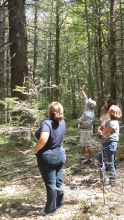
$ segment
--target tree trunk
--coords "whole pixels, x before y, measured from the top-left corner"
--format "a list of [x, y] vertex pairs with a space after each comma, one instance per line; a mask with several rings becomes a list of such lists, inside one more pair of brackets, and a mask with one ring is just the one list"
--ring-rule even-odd
[[91, 55], [92, 57], [91, 50], [91, 43], [90, 34], [89, 27], [88, 16], [87, 5], [87, 1], [85, 0], [85, 8], [86, 22], [87, 35], [88, 39], [88, 84], [90, 89], [88, 93], [88, 96], [90, 96], [94, 99], [93, 85], [92, 74], [92, 67], [91, 63], [92, 59]]
[[47, 41], [47, 60], [46, 58], [47, 62], [47, 75], [46, 79], [47, 87], [46, 94], [48, 98], [49, 102], [53, 101], [51, 99], [51, 85], [52, 87], [51, 78], [51, 70], [52, 72], [51, 67], [51, 46], [52, 36], [51, 31], [50, 29], [49, 37]]
[[52, 26], [54, 21], [53, 16], [53, 12], [54, 10], [53, 5], [53, 1], [51, 1], [51, 9], [49, 13], [49, 18], [50, 22], [49, 26], [49, 30], [46, 36], [47, 40], [46, 49], [46, 56], [47, 70], [46, 81], [46, 85], [47, 89], [46, 90], [46, 96], [48, 97], [48, 101], [51, 102], [53, 99], [53, 95], [54, 93], [52, 87], [53, 82], [52, 81], [54, 77], [52, 64], [52, 57], [53, 43], [54, 33], [53, 35], [53, 30]]
[[110, 52], [109, 50], [110, 56], [110, 76], [111, 92], [111, 99], [112, 97], [115, 101], [116, 99], [116, 42], [115, 27], [115, 6], [116, 0], [111, 0], [110, 5]]
[[[71, 93], [71, 100], [69, 100], [69, 102], [70, 104], [68, 105], [72, 106], [72, 111], [71, 110], [72, 114], [72, 118], [76, 118], [77, 117], [76, 108], [76, 102], [75, 89], [76, 91], [75, 86], [75, 80], [73, 78], [73, 73], [70, 67], [71, 66], [70, 63], [69, 49], [67, 45], [67, 56], [68, 70], [68, 76], [69, 82]], [[71, 104], [72, 102], [72, 105]]]
[[59, 97], [59, 44], [60, 32], [59, 21], [60, 11], [59, 0], [57, 0], [56, 3], [56, 49], [55, 64], [55, 83], [56, 85], [55, 92], [54, 96], [57, 101]]
[[35, 10], [34, 25], [34, 59], [33, 74], [33, 81], [35, 79], [36, 75], [37, 60], [37, 4], [35, 1]]
[[102, 32], [101, 17], [101, 8], [99, 5], [98, 12], [98, 40], [97, 38], [98, 42], [97, 46], [98, 52], [99, 65], [100, 69], [100, 81], [101, 97], [101, 103], [99, 104], [103, 104], [105, 100], [105, 91], [104, 84], [105, 86], [104, 78], [104, 74], [103, 63], [104, 65], [103, 58], [103, 48], [102, 41], [103, 43], [102, 36]]
[[[122, 92], [121, 98], [122, 112], [122, 123], [124, 123], [124, 23], [123, 16], [124, 18], [123, 9], [123, 4], [121, 0], [120, 2], [120, 14], [122, 15], [121, 20], [121, 27], [120, 25], [121, 33], [121, 65], [122, 79], [122, 89], [121, 94]], [[120, 86], [119, 87], [120, 89]], [[119, 91], [120, 93], [120, 90]]]
[[[100, 117], [101, 111], [101, 107], [103, 103], [101, 103], [101, 91], [99, 83], [99, 77], [100, 79], [98, 69], [99, 69], [98, 66], [98, 62], [97, 57], [96, 53], [97, 54], [94, 48], [94, 56], [95, 66], [95, 70], [96, 84], [96, 88], [98, 96], [97, 109], [97, 116]], [[95, 44], [95, 48], [97, 48], [96, 44], [97, 46], [97, 38], [96, 36], [94, 42]]]
[[[6, 95], [5, 93], [6, 97], [10, 97], [11, 96], [10, 85], [11, 81], [10, 83], [10, 68], [9, 70], [10, 64], [10, 52], [9, 48], [7, 48], [6, 53], [6, 59], [7, 57], [6, 62], [6, 66], [7, 68], [6, 73], [6, 77], [5, 75], [6, 79], [6, 85], [5, 83], [6, 91]], [[6, 122], [8, 122], [9, 123], [11, 119], [10, 120], [11, 116], [10, 118], [10, 113], [8, 105], [6, 107]]]
[[26, 75], [27, 76], [28, 75], [27, 62], [27, 34], [26, 27], [25, 8], [25, 0], [8, 0], [9, 21], [10, 32], [9, 33], [9, 40], [11, 44], [10, 48], [11, 66], [11, 91], [12, 97], [17, 97], [22, 100], [23, 100], [27, 99], [26, 95], [23, 94], [14, 90], [16, 86], [21, 86], [19, 87], [25, 86]]
[[[3, 47], [5, 40], [5, 9], [4, 7], [0, 7], [0, 46], [1, 44], [0, 51], [1, 49], [0, 54], [0, 99], [3, 100], [4, 100], [4, 70], [5, 72], [4, 67], [4, 54], [5, 56], [4, 49], [4, 45]], [[4, 105], [0, 103], [0, 123], [3, 123], [4, 121]], [[3, 0], [0, 1], [0, 6], [2, 6], [3, 2]]]

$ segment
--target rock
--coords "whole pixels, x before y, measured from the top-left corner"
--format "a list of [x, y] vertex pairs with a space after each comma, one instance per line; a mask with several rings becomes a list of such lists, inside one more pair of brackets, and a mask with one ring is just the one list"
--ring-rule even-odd
[[4, 210], [6, 211], [4, 212], [9, 212], [11, 210], [8, 208]]
[[13, 214], [17, 213], [17, 210], [13, 209], [10, 209], [10, 212], [13, 216]]
[[31, 216], [35, 213], [33, 211], [29, 211], [27, 214], [27, 216]]

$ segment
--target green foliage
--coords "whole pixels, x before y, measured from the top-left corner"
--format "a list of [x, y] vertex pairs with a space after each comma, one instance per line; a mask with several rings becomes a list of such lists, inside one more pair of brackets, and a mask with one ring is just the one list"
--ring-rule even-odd
[[[97, 185], [93, 184], [89, 186], [87, 175], [89, 176], [89, 173], [93, 177], [93, 181], [97, 176], [98, 178], [97, 167], [92, 167], [90, 168], [80, 164], [79, 160], [81, 153], [81, 148], [79, 142], [79, 136], [78, 138], [79, 130], [75, 126], [77, 120], [70, 120], [66, 122], [67, 128], [63, 145], [66, 151], [67, 159], [65, 166], [64, 165], [63, 175], [66, 186], [65, 191], [66, 198], [65, 205], [64, 209], [59, 210], [58, 216], [52, 217], [52, 219], [59, 219], [61, 214], [63, 214], [63, 219], [70, 218], [74, 220], [80, 220], [92, 217], [100, 218], [105, 217], [106, 220], [108, 216], [113, 218], [113, 215], [116, 210], [116, 215], [122, 215], [123, 211], [123, 195], [120, 194], [123, 189], [123, 184], [117, 184], [116, 190], [107, 191], [106, 197], [107, 201], [107, 209], [103, 206], [102, 197], [102, 190]], [[28, 216], [32, 219], [32, 206], [34, 214], [37, 208], [44, 207], [46, 199], [45, 194], [45, 187], [40, 176], [38, 169], [33, 167], [36, 163], [36, 157], [32, 153], [32, 151], [26, 153], [26, 150], [32, 149], [30, 145], [28, 146], [21, 146], [21, 147], [16, 144], [12, 147], [12, 142], [8, 142], [9, 143], [8, 147], [3, 148], [0, 152], [1, 163], [0, 176], [0, 181], [2, 190], [8, 185], [9, 187], [18, 186], [15, 189], [17, 193], [5, 196], [3, 194], [0, 198], [1, 208], [1, 212], [5, 214], [7, 209], [11, 209], [12, 208], [18, 211], [17, 215], [19, 215], [15, 217], [22, 218], [28, 214], [31, 210], [31, 215]], [[5, 141], [0, 135], [0, 142], [7, 143], [7, 139]], [[78, 177], [81, 181], [81, 185], [78, 186], [78, 181]], [[92, 205], [87, 209], [88, 201]], [[70, 187], [75, 182], [75, 189]], [[104, 215], [104, 211], [106, 215], [106, 209], [108, 215], [106, 218]], [[83, 192], [85, 192], [85, 197], [84, 199]], [[122, 201], [120, 201], [121, 196], [122, 196]], [[27, 206], [23, 207], [25, 203]], [[123, 172], [122, 166], [120, 163]], [[69, 214], [72, 213], [72, 216]], [[123, 146], [122, 149], [123, 152]]]
[[83, 199], [80, 203], [81, 208], [82, 207], [86, 206], [86, 201], [83, 201]]
[[[60, 93], [59, 96], [59, 100], [63, 103], [65, 110], [65, 116], [69, 119], [80, 116], [81, 106], [81, 102], [79, 88], [82, 83], [85, 83], [87, 88], [86, 92], [88, 96], [93, 95], [98, 104], [96, 105], [100, 108], [102, 97], [110, 95], [110, 88], [112, 80], [109, 73], [111, 65], [109, 52], [110, 40], [110, 1], [103, 1], [99, 2], [90, 0], [85, 2], [80, 0], [62, 1], [38, 1], [28, 0], [26, 7], [27, 28], [28, 42], [28, 61], [29, 79], [30, 83], [28, 84], [29, 92], [24, 85], [21, 89], [18, 85], [14, 91], [23, 92], [23, 94], [27, 94], [29, 100], [24, 103], [20, 103], [20, 100], [10, 101], [12, 105], [5, 100], [7, 106], [4, 112], [9, 114], [6, 120], [6, 122], [17, 124], [26, 122], [22, 116], [29, 114], [32, 119], [37, 118], [44, 118], [45, 112], [40, 112], [45, 110], [49, 102], [54, 100], [56, 88], [58, 88]], [[115, 6], [115, 11], [116, 17], [121, 19], [115, 19], [116, 37], [116, 52], [117, 72], [116, 76], [117, 100], [121, 102], [119, 97], [123, 94], [122, 89], [122, 74], [123, 64], [122, 60], [123, 54], [123, 50], [118, 49], [124, 40], [119, 37], [123, 36], [121, 28], [123, 18], [123, 14], [121, 12], [124, 6], [117, 3]], [[55, 85], [56, 77], [55, 73], [56, 57], [56, 28], [60, 29], [59, 30], [60, 35], [59, 40], [59, 64], [59, 85]], [[11, 105], [16, 112], [21, 109], [22, 112], [20, 117], [16, 115], [16, 122], [13, 122]], [[37, 79], [42, 88], [37, 87], [38, 84], [32, 84], [32, 77], [34, 70]], [[59, 6], [59, 25], [56, 27], [56, 7]], [[36, 54], [36, 66], [34, 66], [34, 50], [35, 38], [37, 41], [35, 50]], [[92, 77], [93, 84], [90, 86], [89, 77]], [[89, 60], [90, 58], [91, 72], [89, 70]], [[6, 27], [8, 27], [8, 20], [6, 20]], [[37, 13], [37, 21], [35, 21], [35, 16]], [[19, 101], [20, 109], [16, 102]], [[94, 89], [93, 94], [91, 94], [92, 88]], [[90, 47], [88, 46], [89, 42], [90, 40]], [[87, 16], [86, 13], [86, 8], [87, 10]], [[101, 88], [103, 84], [103, 89]]]
[[116, 205], [114, 205], [109, 208], [110, 212], [112, 212], [116, 210]]
[[21, 86], [16, 86], [16, 88], [12, 90], [15, 91], [23, 93], [27, 91], [25, 90], [27, 90], [25, 86], [19, 87]]
[[2, 204], [4, 201], [9, 199], [9, 196], [8, 195], [4, 195], [0, 197], [0, 203]]
[[[4, 145], [8, 143], [9, 137], [10, 136], [6, 134], [6, 136], [5, 136], [1, 134], [0, 136], [0, 145]], [[1, 133], [1, 129], [0, 132]], [[1, 147], [0, 149], [1, 151]]]
[[16, 97], [12, 98], [10, 97], [5, 98], [4, 101], [0, 100], [0, 103], [4, 105], [5, 107], [5, 111], [7, 116], [6, 120], [7, 124], [8, 122], [12, 124], [10, 125], [24, 125], [28, 118], [28, 122], [30, 123], [35, 121], [35, 119], [42, 120], [46, 117], [46, 106], [49, 103], [45, 104], [46, 100], [45, 98], [43, 99], [41, 99], [39, 86], [40, 87], [42, 83], [42, 79], [36, 87], [33, 83], [32, 87], [29, 80], [29, 82], [30, 90], [29, 88], [29, 92], [26, 87], [22, 87], [18, 86], [13, 90], [16, 91], [17, 91], [27, 95], [28, 99], [25, 101], [20, 100]]

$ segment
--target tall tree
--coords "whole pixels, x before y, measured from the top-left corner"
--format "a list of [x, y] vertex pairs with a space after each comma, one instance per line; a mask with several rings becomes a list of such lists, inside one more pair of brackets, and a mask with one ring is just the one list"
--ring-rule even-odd
[[38, 10], [36, 0], [35, 2], [35, 7], [34, 11], [35, 9], [34, 23], [34, 57], [33, 72], [33, 79], [35, 79], [36, 75], [37, 60], [37, 23], [38, 15], [37, 14]]
[[98, 44], [96, 45], [98, 53], [99, 64], [100, 72], [100, 80], [101, 96], [101, 103], [99, 104], [103, 104], [105, 100], [105, 93], [104, 95], [105, 89], [104, 91], [105, 87], [104, 89], [105, 84], [104, 79], [104, 71], [103, 64], [104, 66], [103, 55], [103, 46], [102, 31], [101, 19], [102, 13], [102, 8], [100, 4], [100, 0], [99, 2], [98, 9], [98, 30], [97, 34], [98, 38], [97, 41], [98, 39]]
[[92, 84], [93, 86], [92, 75], [92, 57], [91, 42], [90, 30], [89, 26], [90, 26], [88, 18], [88, 9], [87, 0], [85, 0], [85, 8], [86, 22], [87, 35], [88, 43], [88, 83], [90, 88], [89, 92], [90, 90], [89, 94], [90, 92], [89, 97], [90, 95], [93, 99], [94, 97], [93, 88]]
[[11, 89], [12, 97], [17, 97], [22, 100], [25, 100], [27, 97], [23, 94], [14, 90], [16, 86], [24, 86], [25, 84], [25, 79], [28, 74], [27, 63], [27, 35], [26, 26], [25, 7], [25, 0], [8, 0], [9, 20], [9, 25], [10, 29], [9, 34], [9, 40], [11, 44], [10, 46], [11, 66]]
[[[121, 93], [121, 97], [122, 113], [122, 123], [124, 123], [124, 15], [123, 11], [124, 9], [124, 5], [123, 0], [120, 0], [120, 16], [121, 14], [120, 19], [120, 33], [118, 41], [120, 42], [120, 48], [119, 46], [120, 55], [119, 59], [121, 62], [121, 68], [119, 72], [121, 72], [122, 76], [122, 93], [119, 85], [119, 97]], [[120, 35], [121, 37], [121, 42], [120, 39]], [[120, 86], [120, 81], [119, 84]]]
[[116, 99], [116, 21], [115, 12], [116, 0], [111, 0], [110, 3], [110, 45], [109, 49], [110, 61], [110, 76], [111, 92], [111, 96], [115, 101]]
[[46, 95], [48, 98], [48, 99], [50, 103], [53, 99], [52, 94], [52, 77], [53, 73], [52, 69], [53, 69], [52, 63], [53, 59], [52, 58], [53, 42], [54, 35], [53, 31], [54, 21], [54, 7], [53, 9], [54, 5], [52, 0], [50, 3], [49, 20], [49, 26], [47, 34], [46, 49], [46, 62], [47, 66], [46, 69], [47, 71], [46, 76], [46, 87], [47, 87], [46, 91]]
[[[3, 100], [4, 100], [4, 70], [5, 72], [4, 67], [4, 50], [5, 34], [5, 9], [3, 5], [3, 0], [1, 0], [0, 3], [0, 99]], [[4, 118], [4, 107], [1, 103], [0, 105], [0, 123], [2, 123]]]
[[55, 81], [56, 87], [54, 96], [57, 101], [59, 97], [59, 60], [60, 62], [59, 58], [60, 46], [60, 41], [59, 43], [60, 39], [60, 23], [59, 25], [60, 21], [60, 0], [56, 0], [56, 47], [55, 62]]

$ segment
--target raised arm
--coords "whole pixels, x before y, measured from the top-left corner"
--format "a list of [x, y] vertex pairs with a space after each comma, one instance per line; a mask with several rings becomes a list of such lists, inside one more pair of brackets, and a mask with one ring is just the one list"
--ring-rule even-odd
[[85, 96], [86, 95], [84, 91], [85, 85], [82, 85], [82, 87], [80, 87], [81, 93], [82, 91], [82, 96]]

